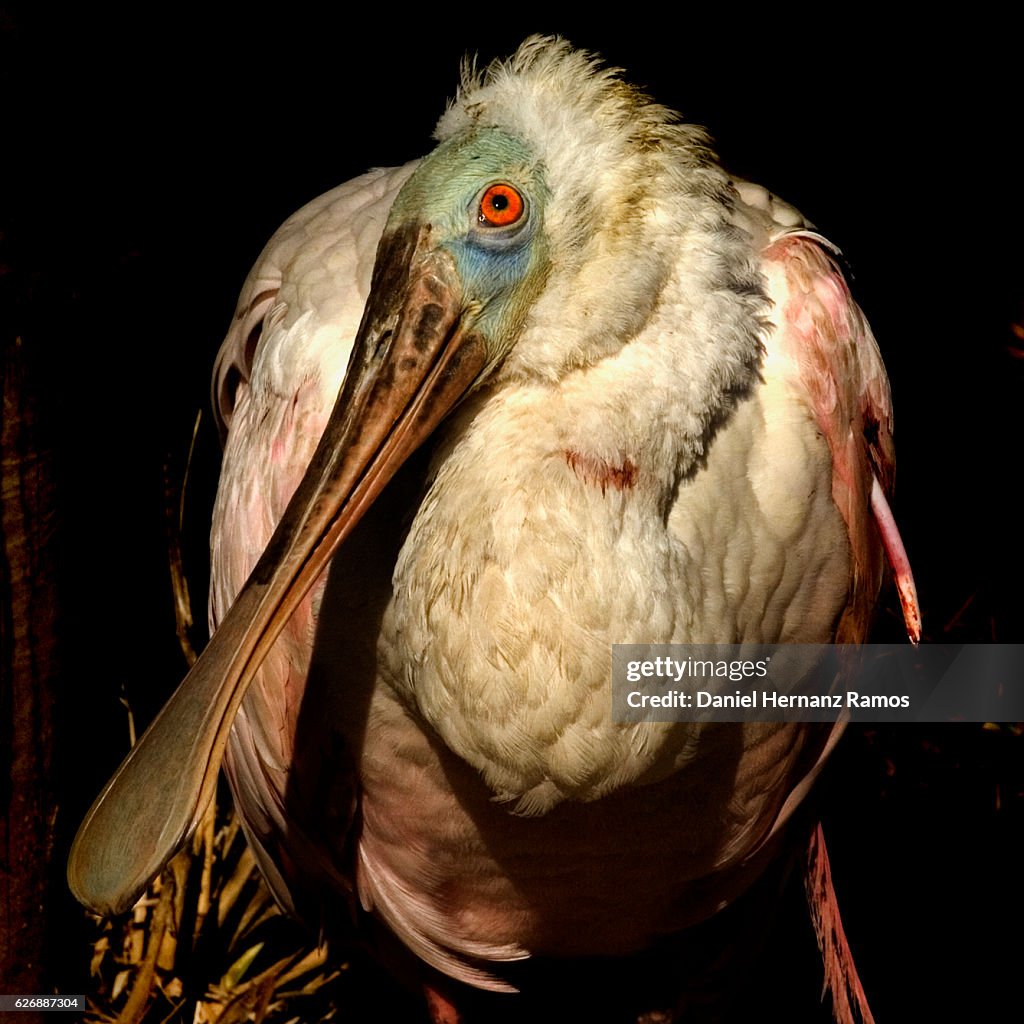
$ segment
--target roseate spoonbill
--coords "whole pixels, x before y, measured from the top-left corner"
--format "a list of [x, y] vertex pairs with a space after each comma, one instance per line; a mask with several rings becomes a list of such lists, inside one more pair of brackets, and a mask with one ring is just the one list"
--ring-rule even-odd
[[[216, 399], [228, 431], [213, 530], [212, 643], [87, 815], [72, 853], [68, 876], [79, 899], [100, 911], [126, 910], [193, 828], [212, 794], [222, 755], [246, 832], [271, 887], [286, 908], [317, 907], [326, 888], [350, 895], [441, 976], [494, 991], [514, 988], [521, 959], [630, 956], [706, 920], [750, 888], [788, 843], [808, 841], [793, 816], [842, 729], [793, 722], [719, 726], [611, 721], [608, 673], [612, 642], [859, 642], [865, 638], [888, 553], [915, 639], [917, 609], [909, 569], [886, 500], [893, 474], [889, 389], [876, 344], [843, 279], [833, 248], [790, 206], [718, 166], [704, 134], [561, 40], [534, 38], [479, 77], [467, 70], [429, 156], [402, 168], [373, 171], [313, 201], [279, 229], [248, 279], [216, 369]], [[839, 1006], [857, 982], [833, 922], [827, 863], [815, 832], [811, 886]], [[436, 1019], [454, 1011], [433, 985]]]

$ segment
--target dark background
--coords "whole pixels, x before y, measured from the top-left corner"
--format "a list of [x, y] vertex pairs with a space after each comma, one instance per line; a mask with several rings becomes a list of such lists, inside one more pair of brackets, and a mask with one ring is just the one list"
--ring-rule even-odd
[[[842, 247], [855, 273], [855, 290], [876, 331], [893, 385], [899, 469], [895, 510], [915, 570], [929, 640], [1021, 641], [1019, 482], [1024, 343], [1010, 329], [1022, 316], [1022, 204], [1018, 154], [1020, 83], [1016, 25], [930, 21], [910, 28], [881, 19], [822, 24], [715, 9], [698, 18], [681, 9], [674, 19], [624, 7], [618, 19], [527, 15], [522, 8], [482, 8], [459, 20], [439, 7], [413, 18], [380, 8], [360, 27], [343, 4], [327, 15], [293, 3], [268, 16], [249, 6], [230, 17], [177, 5], [118, 16], [90, 9], [74, 15], [0, 7], [3, 205], [0, 214], [4, 342], [20, 336], [29, 354], [57, 456], [61, 500], [60, 601], [65, 671], [59, 696], [62, 840], [127, 749], [122, 692], [143, 724], [182, 675], [167, 577], [163, 476], [181, 477], [197, 409], [205, 409], [188, 497], [184, 552], [198, 618], [203, 619], [207, 522], [219, 453], [207, 408], [209, 371], [243, 279], [269, 235], [298, 205], [371, 166], [404, 162], [429, 150], [432, 127], [454, 89], [462, 54], [507, 55], [530, 31], [557, 32], [602, 54], [664, 103], [711, 129], [726, 165], [787, 197]], [[1021, 744], [1013, 731], [963, 727], [854, 731], [837, 760], [826, 819], [847, 924], [878, 1019], [998, 1019], [1007, 1008], [1020, 956], [1020, 919]], [[53, 961], [53, 975], [77, 980], [82, 965]], [[895, 630], [891, 595], [880, 626], [886, 638]]]

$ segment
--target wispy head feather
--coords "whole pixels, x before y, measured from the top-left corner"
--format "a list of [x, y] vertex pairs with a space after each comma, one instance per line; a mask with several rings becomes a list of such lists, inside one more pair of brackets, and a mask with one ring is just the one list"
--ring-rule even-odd
[[584, 50], [577, 50], [561, 37], [535, 35], [527, 39], [510, 59], [493, 61], [481, 74], [474, 59], [464, 60], [458, 93], [437, 125], [435, 136], [440, 142], [470, 128], [497, 126], [516, 132], [548, 153], [562, 148], [568, 140], [575, 145], [604, 148], [617, 142], [635, 150], [685, 143], [697, 161], [711, 157], [703, 129], [681, 124], [678, 114], [651, 100], [642, 90], [622, 80], [622, 69], [605, 66], [600, 58]]

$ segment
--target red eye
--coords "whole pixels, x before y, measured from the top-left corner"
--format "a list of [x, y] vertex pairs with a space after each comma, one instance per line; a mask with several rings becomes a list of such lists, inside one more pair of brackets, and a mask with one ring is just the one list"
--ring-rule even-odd
[[515, 188], [506, 184], [496, 184], [488, 187], [481, 200], [478, 221], [483, 225], [495, 227], [504, 227], [515, 223], [522, 217], [525, 207], [524, 199]]

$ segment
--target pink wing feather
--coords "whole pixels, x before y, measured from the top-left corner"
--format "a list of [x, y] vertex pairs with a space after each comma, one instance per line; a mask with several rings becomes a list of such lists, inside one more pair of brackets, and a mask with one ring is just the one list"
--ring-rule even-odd
[[835, 247], [811, 231], [795, 231], [775, 239], [765, 251], [763, 267], [777, 312], [779, 341], [799, 368], [800, 383], [820, 430], [829, 447], [833, 465], [833, 498], [847, 526], [853, 566], [851, 602], [837, 629], [836, 643], [865, 641], [881, 579], [883, 551], [895, 576], [909, 638], [915, 643], [920, 639], [920, 614], [909, 562], [886, 497], [892, 493], [895, 472], [891, 401], [888, 380], [874, 336], [860, 308], [853, 299], [837, 261]]

